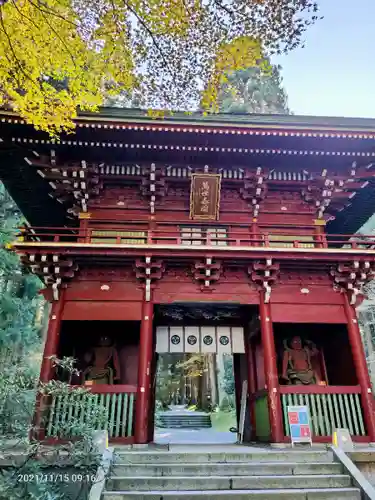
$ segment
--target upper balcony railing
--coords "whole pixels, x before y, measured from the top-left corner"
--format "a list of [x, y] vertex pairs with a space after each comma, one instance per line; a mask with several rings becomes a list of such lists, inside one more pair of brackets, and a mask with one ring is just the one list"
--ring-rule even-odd
[[232, 225], [213, 227], [207, 227], [203, 229], [199, 227], [182, 225], [178, 228], [150, 230], [138, 228], [133, 224], [116, 225], [106, 226], [100, 225], [96, 227], [82, 228], [30, 227], [21, 228], [18, 237], [18, 241], [26, 242], [53, 243], [69, 244], [73, 243], [103, 245], [126, 245], [130, 246], [139, 245], [185, 246], [240, 247], [298, 248], [329, 249], [352, 249], [375, 250], [375, 235], [338, 235], [320, 234], [312, 229], [306, 230], [296, 235], [297, 231], [266, 228], [258, 228], [256, 232], [250, 225], [247, 230]]

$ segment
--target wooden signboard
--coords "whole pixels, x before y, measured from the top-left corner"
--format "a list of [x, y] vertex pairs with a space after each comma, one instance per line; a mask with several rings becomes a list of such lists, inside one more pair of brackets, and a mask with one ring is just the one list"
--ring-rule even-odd
[[190, 206], [190, 218], [194, 220], [217, 220], [219, 217], [220, 195], [221, 183], [221, 174], [202, 174], [198, 173], [196, 174], [192, 174], [191, 179]]

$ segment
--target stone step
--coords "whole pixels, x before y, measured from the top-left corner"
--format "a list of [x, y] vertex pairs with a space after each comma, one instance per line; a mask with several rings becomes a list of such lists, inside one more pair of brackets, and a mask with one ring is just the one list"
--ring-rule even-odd
[[249, 476], [253, 475], [262, 476], [278, 475], [329, 474], [341, 474], [343, 470], [341, 464], [328, 462], [314, 463], [279, 463], [268, 462], [266, 463], [217, 463], [198, 464], [193, 463], [177, 464], [161, 463], [157, 465], [149, 464], [115, 464], [112, 471], [113, 476], [133, 477], [138, 476], [159, 477], [182, 476]]
[[190, 415], [164, 415], [159, 415], [157, 419], [159, 427], [174, 428], [186, 427], [205, 428], [209, 428], [212, 426], [211, 419], [209, 415], [196, 415], [198, 416]]
[[137, 491], [132, 491], [104, 492], [102, 496], [102, 500], [226, 500], [295, 500], [361, 500], [360, 490], [355, 488], [345, 488], [323, 489], [309, 488], [307, 489], [290, 489], [268, 490], [247, 490], [195, 491], [151, 491], [147, 492]]
[[145, 476], [127, 477], [113, 476], [107, 480], [106, 487], [106, 491], [119, 491], [123, 490], [132, 491], [142, 491], [146, 492], [152, 490], [164, 491], [215, 490], [243, 490], [248, 489], [252, 490], [275, 489], [286, 489], [301, 488], [301, 484], [305, 488], [347, 488], [351, 486], [351, 480], [350, 476], [342, 474], [334, 475], [307, 475], [253, 476], [234, 476], [188, 477], [184, 476], [164, 477], [149, 477]]
[[180, 424], [193, 425], [191, 424], [202, 425], [206, 425], [210, 426], [212, 425], [210, 420], [204, 419], [177, 419], [173, 418], [175, 419], [158, 419], [158, 421], [165, 424], [165, 425]]
[[321, 450], [308, 451], [290, 450], [286, 451], [268, 450], [256, 452], [222, 453], [218, 452], [210, 453], [182, 453], [166, 451], [154, 451], [148, 450], [144, 451], [132, 450], [134, 451], [124, 450], [122, 451], [118, 449], [115, 453], [114, 459], [116, 463], [129, 464], [165, 464], [170, 463], [175, 464], [196, 463], [240, 463], [244, 464], [252, 462], [287, 462], [300, 463], [333, 462], [333, 456], [331, 451]]
[[165, 419], [171, 419], [175, 418], [182, 419], [211, 419], [210, 414], [205, 414], [185, 413], [174, 414], [166, 413], [157, 414], [158, 418]]
[[181, 415], [175, 415], [167, 416], [164, 415], [157, 417], [162, 420], [203, 420], [201, 421], [211, 420], [210, 416], [209, 415], [205, 416], [201, 416]]
[[202, 418], [192, 419], [188, 418], [184, 419], [170, 418], [172, 419], [157, 419], [161, 422], [170, 423], [174, 423], [178, 422], [185, 423], [183, 422], [190, 423], [195, 422], [201, 424], [211, 424], [211, 421], [207, 419], [200, 419]]
[[177, 429], [177, 428], [202, 429], [209, 429], [212, 427], [211, 423], [201, 422], [192, 421], [178, 422], [168, 422], [164, 421], [162, 422], [158, 422], [157, 425], [158, 428]]

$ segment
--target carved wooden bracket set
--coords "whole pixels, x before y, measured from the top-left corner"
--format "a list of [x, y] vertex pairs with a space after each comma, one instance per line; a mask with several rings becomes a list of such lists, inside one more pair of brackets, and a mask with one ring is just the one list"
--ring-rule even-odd
[[280, 265], [277, 263], [273, 263], [272, 259], [267, 259], [265, 263], [260, 261], [256, 262], [249, 266], [248, 271], [251, 281], [255, 283], [260, 289], [264, 291], [264, 299], [265, 303], [269, 303], [271, 294], [272, 286], [276, 283], [279, 276], [280, 270]]
[[144, 169], [140, 188], [142, 196], [146, 198], [149, 202], [150, 209], [150, 213], [153, 214], [155, 213], [155, 203], [157, 199], [160, 199], [166, 196], [168, 187], [164, 177], [164, 173], [162, 169], [156, 167], [154, 163], [148, 168]]
[[53, 294], [53, 300], [59, 300], [59, 289], [67, 287], [67, 281], [73, 278], [78, 270], [78, 266], [74, 264], [73, 260], [57, 254], [51, 255], [30, 254], [26, 254], [20, 257], [23, 265], [29, 268], [31, 272], [39, 277], [47, 287], [51, 287]]
[[151, 300], [151, 291], [155, 284], [155, 281], [161, 279], [164, 273], [165, 269], [163, 261], [159, 259], [154, 261], [151, 256], [147, 256], [143, 258], [136, 259], [135, 266], [135, 272], [137, 280], [139, 281], [144, 289], [144, 298], [147, 303]]
[[331, 275], [333, 278], [335, 288], [342, 292], [347, 293], [349, 298], [350, 304], [355, 305], [359, 296], [363, 295], [363, 288], [365, 284], [375, 277], [375, 264], [367, 261], [364, 262], [354, 261], [348, 264], [340, 264], [336, 267], [331, 269]]
[[99, 195], [103, 185], [99, 177], [99, 169], [97, 166], [87, 165], [85, 161], [72, 165], [66, 164], [59, 166], [57, 163], [55, 152], [51, 150], [49, 159], [46, 157], [41, 157], [34, 151], [35, 158], [32, 159], [26, 158], [27, 163], [37, 168], [38, 175], [47, 180], [51, 189], [50, 196], [54, 198], [60, 203], [64, 204], [67, 208], [67, 213], [76, 217], [81, 212], [87, 212], [88, 203], [91, 198]]
[[350, 200], [356, 195], [357, 190], [362, 188], [367, 185], [368, 172], [372, 165], [365, 166], [359, 169], [355, 161], [351, 167], [349, 174], [345, 176], [334, 176], [329, 177], [326, 169], [323, 170], [320, 177], [310, 180], [306, 189], [302, 191], [302, 197], [306, 202], [315, 204], [316, 210], [316, 215], [318, 219], [323, 219], [324, 213], [329, 210], [334, 213], [341, 210], [350, 204]]
[[[78, 271], [78, 266], [72, 258], [57, 254], [37, 254], [28, 252], [21, 255], [21, 261], [31, 272], [41, 278], [45, 285], [51, 288], [54, 300], [59, 300], [59, 290], [66, 287], [68, 282], [76, 276]], [[375, 277], [375, 264], [368, 261], [353, 261], [346, 264], [340, 264], [330, 269], [330, 275], [333, 281], [334, 289], [342, 293], [347, 293], [351, 304], [355, 305], [359, 296], [363, 295], [363, 287]], [[247, 266], [247, 272], [251, 283], [255, 285], [259, 291], [264, 291], [264, 300], [267, 304], [270, 300], [272, 289], [278, 282], [280, 275], [280, 263], [270, 259], [256, 261]], [[163, 260], [154, 258], [149, 255], [135, 259], [134, 270], [136, 278], [144, 290], [144, 299], [150, 302], [152, 289], [156, 287], [156, 282], [162, 279], [165, 273], [166, 265]], [[225, 262], [208, 257], [201, 260], [196, 260], [191, 266], [191, 275], [193, 280], [199, 287], [202, 292], [212, 292], [220, 281], [225, 269]]]
[[211, 258], [208, 257], [204, 260], [195, 262], [192, 267], [192, 273], [194, 281], [198, 283], [202, 291], [212, 290], [212, 286], [219, 281], [223, 270], [221, 262], [215, 261]]
[[267, 192], [267, 185], [265, 181], [267, 180], [267, 174], [263, 171], [261, 167], [258, 167], [255, 173], [247, 173], [244, 180], [243, 187], [239, 190], [243, 198], [248, 204], [252, 209], [252, 213], [253, 217], [257, 217], [259, 213], [261, 202], [265, 199]]

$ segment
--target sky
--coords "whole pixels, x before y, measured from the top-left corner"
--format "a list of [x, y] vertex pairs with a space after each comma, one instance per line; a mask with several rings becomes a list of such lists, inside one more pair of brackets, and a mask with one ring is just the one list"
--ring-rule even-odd
[[375, 53], [374, 44], [375, 22], [375, 0], [317, 0], [320, 7], [320, 14], [325, 16], [305, 33], [305, 46], [286, 55], [275, 57], [272, 62], [282, 65], [283, 83], [288, 95], [290, 109], [294, 114], [309, 115], [357, 117], [375, 118]]

